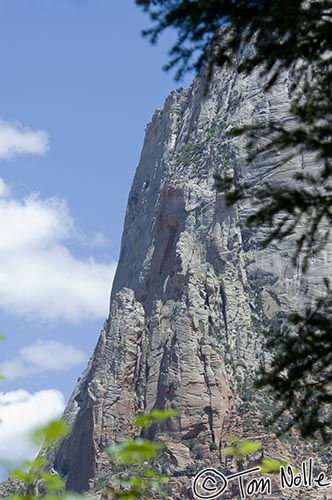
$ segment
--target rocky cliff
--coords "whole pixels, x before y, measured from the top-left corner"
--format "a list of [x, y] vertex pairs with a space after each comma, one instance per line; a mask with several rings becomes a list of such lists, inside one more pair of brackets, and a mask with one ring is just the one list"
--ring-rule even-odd
[[[330, 246], [317, 259], [314, 269], [304, 277], [290, 264], [294, 241], [290, 236], [282, 243], [262, 249], [259, 244], [268, 228], [257, 230], [247, 227], [246, 220], [253, 209], [253, 200], [227, 208], [223, 193], [216, 193], [214, 174], [231, 175], [238, 182], [247, 181], [254, 190], [268, 179], [273, 183], [288, 182], [295, 170], [310, 164], [311, 158], [298, 157], [286, 166], [281, 164], [279, 152], [247, 164], [244, 138], [230, 139], [226, 133], [232, 127], [272, 117], [287, 121], [291, 75], [284, 75], [270, 93], [264, 93], [259, 75], [244, 76], [237, 73], [236, 67], [243, 54], [238, 54], [230, 66], [215, 70], [209, 84], [205, 74], [195, 80], [191, 88], [172, 92], [162, 110], [157, 110], [147, 128], [142, 154], [129, 196], [119, 263], [111, 296], [110, 312], [90, 363], [73, 393], [65, 413], [67, 420], [73, 424], [72, 434], [62, 444], [53, 458], [53, 467], [66, 476], [68, 490], [84, 491], [111, 472], [109, 462], [103, 450], [109, 444], [134, 434], [132, 423], [134, 416], [153, 409], [176, 408], [180, 413], [157, 431], [166, 438], [169, 461], [168, 474], [177, 476], [183, 487], [173, 498], [190, 498], [190, 474], [207, 463], [220, 463], [220, 452], [232, 432], [246, 439], [252, 437], [267, 438], [262, 422], [271, 409], [269, 401], [257, 398], [251, 386], [254, 371], [264, 359], [262, 331], [267, 320], [280, 318], [290, 309], [296, 307], [320, 292], [320, 277], [328, 274], [332, 259]], [[299, 460], [299, 449], [288, 443], [278, 447], [272, 439], [266, 439], [267, 453], [291, 456], [293, 450]]]

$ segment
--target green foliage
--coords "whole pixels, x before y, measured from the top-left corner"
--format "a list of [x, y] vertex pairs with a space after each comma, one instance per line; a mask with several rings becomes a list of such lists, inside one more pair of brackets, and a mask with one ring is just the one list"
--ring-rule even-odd
[[[237, 461], [241, 462], [246, 456], [257, 452], [262, 450], [262, 443], [258, 441], [247, 441], [234, 437], [230, 439], [234, 442], [234, 446], [228, 447], [220, 451], [225, 455], [233, 456]], [[279, 472], [281, 466], [287, 465], [287, 462], [276, 459], [270, 458], [262, 458], [259, 464], [260, 469], [260, 473], [264, 473]]]
[[59, 475], [49, 473], [44, 470], [45, 460], [41, 458], [36, 458], [36, 460], [24, 462], [22, 468], [11, 472], [11, 477], [17, 479], [23, 483], [27, 492], [21, 497], [24, 498], [29, 497], [32, 493], [37, 492], [39, 489], [48, 492], [59, 491], [63, 490], [63, 483]]
[[[165, 446], [161, 443], [154, 443], [145, 439], [137, 438], [133, 440], [128, 440], [108, 447], [106, 451], [120, 464], [123, 472], [116, 476], [110, 478], [111, 483], [118, 486], [105, 489], [105, 494], [112, 495], [112, 498], [125, 499], [147, 498], [154, 491], [163, 497], [164, 493], [162, 486], [168, 482], [168, 478], [157, 473], [148, 463], [152, 463], [158, 452]], [[65, 494], [63, 480], [57, 473], [53, 474], [46, 470], [47, 463], [44, 458], [39, 456], [35, 460], [24, 462], [21, 468], [11, 472], [9, 476], [21, 482], [21, 492], [7, 498], [7, 500], [65, 500], [78, 500], [82, 497]], [[53, 446], [67, 435], [69, 431], [68, 426], [61, 420], [51, 422], [46, 426], [35, 431], [31, 437], [35, 444], [43, 444], [45, 449]], [[140, 427], [158, 423], [177, 414], [173, 409], [164, 411], [156, 409], [147, 414], [137, 418], [134, 424]]]
[[[147, 466], [147, 463], [153, 464], [158, 455], [158, 452], [164, 448], [164, 443], [154, 443], [146, 439], [139, 437], [135, 439], [112, 445], [106, 450], [116, 462], [126, 467], [123, 472], [115, 477], [111, 477], [111, 482], [118, 485], [118, 487], [109, 487], [106, 491], [115, 498], [130, 500], [138, 498], [145, 498], [151, 495], [151, 492], [158, 492], [159, 495], [163, 496], [165, 492], [162, 486], [168, 482], [168, 478], [157, 473], [151, 466]], [[149, 413], [136, 418], [134, 424], [138, 427], [145, 427], [157, 424], [178, 414], [176, 410], [164, 410], [154, 409]]]
[[203, 153], [205, 149], [205, 145], [207, 138], [205, 138], [202, 142], [196, 143], [198, 142], [191, 142], [183, 144], [179, 149], [177, 158], [178, 162], [183, 164], [187, 166], [201, 159]]
[[262, 446], [261, 442], [257, 441], [245, 441], [235, 437], [231, 438], [235, 446], [227, 447], [220, 451], [224, 454], [234, 456], [237, 458], [243, 458], [248, 454], [256, 452], [261, 450]]
[[[32, 461], [25, 461], [19, 469], [10, 472], [11, 477], [20, 481], [21, 485], [21, 492], [10, 497], [6, 500], [34, 500], [38, 497], [44, 500], [68, 500], [74, 497], [70, 495], [63, 494], [64, 486], [61, 477], [57, 474], [52, 474], [46, 470], [46, 463], [45, 459], [41, 457], [37, 457]], [[40, 444], [44, 442], [48, 446], [52, 446], [66, 435], [69, 430], [67, 425], [62, 421], [51, 421], [48, 425], [41, 428], [34, 432], [32, 436], [32, 441], [36, 444]]]
[[263, 473], [279, 472], [281, 466], [286, 466], [287, 462], [274, 459], [266, 458], [264, 458], [259, 465], [260, 465], [260, 472]]
[[106, 489], [105, 493], [111, 494], [113, 498], [127, 499], [145, 498], [151, 495], [152, 492], [159, 493], [162, 497], [164, 492], [162, 485], [168, 483], [168, 477], [157, 474], [153, 469], [146, 467], [140, 471], [139, 476], [134, 474], [132, 470], [130, 472], [130, 477], [126, 478], [117, 476], [119, 477], [112, 478], [112, 482], [118, 485], [118, 487], [110, 487]]
[[33, 443], [37, 445], [42, 445], [43, 443], [44, 448], [49, 447], [53, 445], [61, 439], [67, 436], [70, 430], [67, 424], [62, 420], [53, 420], [48, 424], [35, 430], [31, 437]]
[[[153, 492], [158, 492], [162, 497], [166, 493], [160, 486], [168, 482], [168, 478], [158, 474], [150, 467], [145, 466], [147, 462], [151, 462], [157, 457], [157, 452], [165, 446], [161, 443], [154, 443], [146, 439], [138, 438], [134, 440], [128, 440], [108, 447], [106, 451], [116, 459], [123, 466], [130, 466], [144, 463], [143, 469], [136, 470], [129, 478], [119, 476], [112, 478], [112, 482], [119, 484], [119, 488], [110, 488], [104, 492], [110, 494], [115, 498], [130, 500], [145, 497]], [[39, 456], [31, 461], [25, 461], [20, 468], [10, 472], [9, 476], [19, 482], [14, 495], [7, 496], [6, 500], [79, 500], [83, 497], [65, 493], [63, 480], [58, 473], [52, 473], [47, 471], [47, 462], [43, 457]], [[32, 433], [31, 440], [35, 445], [43, 445], [43, 451], [51, 448], [68, 435], [70, 428], [63, 420], [54, 420], [45, 426], [39, 428]], [[134, 423], [137, 427], [144, 427], [161, 422], [176, 415], [177, 410], [164, 410], [154, 409], [150, 413], [138, 417]], [[0, 335], [0, 340], [4, 339]]]
[[151, 412], [138, 417], [134, 420], [134, 425], [138, 427], [142, 427], [147, 426], [153, 424], [159, 423], [164, 420], [175, 416], [178, 414], [178, 410], [163, 410], [155, 409], [151, 411]]
[[106, 449], [107, 452], [115, 457], [117, 461], [129, 465], [141, 463], [154, 459], [157, 451], [163, 448], [162, 444], [153, 443], [145, 439], [138, 438], [134, 440], [128, 440], [118, 444], [114, 444], [110, 446]]
[[[168, 482], [168, 478], [155, 472], [152, 468], [147, 466], [147, 462], [153, 462], [158, 452], [165, 446], [161, 443], [154, 443], [146, 439], [137, 438], [109, 446], [106, 450], [119, 463], [124, 467], [142, 465], [143, 463], [143, 468], [130, 469], [130, 477], [126, 477], [122, 474], [111, 478], [112, 483], [118, 484], [120, 488], [108, 488], [105, 493], [112, 494], [113, 498], [131, 500], [148, 496], [153, 492], [158, 492], [162, 497], [166, 493], [161, 486]], [[64, 493], [64, 482], [58, 473], [52, 473], [47, 471], [47, 461], [40, 456], [31, 461], [25, 461], [21, 467], [9, 473], [10, 477], [19, 481], [20, 485], [19, 490], [14, 495], [8, 496], [6, 500], [79, 500], [83, 497]], [[37, 445], [43, 445], [43, 451], [51, 448], [67, 436], [70, 430], [67, 424], [62, 420], [53, 420], [49, 424], [34, 431], [31, 437], [32, 442]], [[164, 410], [154, 409], [149, 413], [136, 418], [134, 424], [138, 427], [144, 427], [162, 422], [166, 419], [173, 417], [179, 413], [175, 410]]]

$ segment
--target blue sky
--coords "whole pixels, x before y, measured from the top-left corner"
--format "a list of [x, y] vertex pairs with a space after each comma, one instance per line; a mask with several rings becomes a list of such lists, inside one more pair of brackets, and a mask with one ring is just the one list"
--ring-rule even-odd
[[60, 413], [91, 353], [108, 312], [108, 298], [118, 255], [126, 204], [131, 182], [138, 162], [146, 125], [156, 108], [161, 107], [168, 93], [177, 86], [172, 76], [161, 71], [172, 36], [165, 37], [157, 47], [152, 47], [141, 36], [140, 31], [149, 25], [149, 19], [135, 7], [134, 0], [0, 0], [0, 50], [1, 56], [0, 103], [0, 228], [0, 328], [6, 338], [1, 344], [1, 366], [8, 379], [2, 383], [1, 400], [12, 404], [0, 407], [0, 458], [5, 454], [13, 462], [34, 452], [21, 436], [31, 428]]

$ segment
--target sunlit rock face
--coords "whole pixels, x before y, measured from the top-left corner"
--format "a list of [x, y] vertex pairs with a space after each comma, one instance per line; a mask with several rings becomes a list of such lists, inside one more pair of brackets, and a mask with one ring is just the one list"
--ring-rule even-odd
[[[269, 319], [279, 320], [287, 311], [304, 303], [320, 291], [321, 279], [331, 267], [331, 247], [327, 247], [305, 278], [291, 264], [294, 239], [262, 249], [259, 244], [269, 228], [254, 229], [247, 226], [246, 219], [253, 210], [253, 200], [231, 207], [226, 206], [223, 194], [215, 190], [215, 174], [233, 176], [236, 182], [249, 182], [253, 191], [268, 179], [272, 183], [288, 182], [295, 170], [312, 161], [299, 156], [286, 165], [281, 165], [279, 151], [248, 164], [244, 138], [230, 139], [227, 133], [233, 126], [274, 118], [283, 123], [287, 120], [291, 75], [285, 75], [271, 93], [264, 93], [259, 73], [246, 77], [235, 72], [240, 53], [230, 67], [215, 70], [208, 85], [205, 74], [195, 80], [190, 89], [175, 91], [168, 97], [162, 110], [157, 110], [147, 128], [142, 154], [129, 196], [123, 234], [120, 259], [111, 296], [110, 312], [93, 356], [66, 409], [66, 417], [73, 425], [72, 434], [60, 447], [53, 460], [53, 467], [66, 476], [68, 490], [83, 491], [94, 485], [96, 479], [108, 476], [111, 467], [104, 449], [109, 444], [135, 434], [132, 424], [134, 416], [157, 408], [179, 410], [179, 416], [169, 420], [156, 431], [167, 442], [169, 462], [165, 459], [164, 466], [171, 476], [176, 473], [183, 487], [173, 498], [190, 498], [190, 473], [210, 462], [230, 469], [235, 465], [219, 456], [230, 432], [247, 439], [257, 436], [269, 443], [262, 425], [266, 408], [257, 403], [250, 384], [255, 371], [264, 358], [262, 330]], [[272, 449], [290, 456], [286, 445], [282, 451], [273, 443]]]

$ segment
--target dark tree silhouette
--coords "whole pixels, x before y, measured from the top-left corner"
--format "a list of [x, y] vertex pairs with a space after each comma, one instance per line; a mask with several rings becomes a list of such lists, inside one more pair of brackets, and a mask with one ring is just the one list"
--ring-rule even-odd
[[[265, 89], [270, 89], [283, 71], [291, 72], [293, 80], [290, 110], [292, 125], [290, 129], [272, 120], [266, 124], [251, 124], [239, 130], [234, 130], [232, 134], [246, 134], [248, 141], [248, 161], [277, 148], [282, 152], [282, 161], [286, 163], [294, 156], [307, 153], [315, 159], [315, 169], [305, 168], [303, 172], [294, 174], [293, 183], [281, 189], [267, 183], [255, 192], [257, 203], [255, 212], [247, 222], [257, 225], [269, 224], [272, 230], [263, 244], [267, 245], [274, 240], [281, 240], [297, 230], [296, 248], [293, 257], [294, 264], [300, 258], [303, 273], [309, 268], [310, 257], [319, 252], [330, 239], [332, 218], [332, 0], [136, 0], [136, 4], [144, 9], [150, 16], [153, 26], [142, 33], [153, 43], [158, 42], [159, 36], [168, 28], [176, 29], [177, 41], [169, 52], [170, 60], [165, 69], [177, 68], [176, 78], [180, 79], [188, 70], [200, 71], [205, 64], [212, 70], [214, 63], [221, 66], [228, 63], [232, 54], [244, 44], [251, 42], [255, 49], [241, 64], [237, 71], [249, 74], [258, 67], [266, 82]], [[268, 334], [268, 346], [273, 350], [272, 366], [262, 369], [257, 384], [270, 389], [280, 403], [280, 409], [275, 416], [277, 420], [286, 410], [292, 417], [289, 426], [296, 424], [304, 437], [321, 435], [325, 441], [331, 441], [332, 357], [332, 294], [326, 279], [326, 294], [303, 313], [289, 315], [288, 325]], [[219, 189], [226, 190], [229, 204], [251, 195], [248, 185], [234, 186], [232, 179], [218, 178]], [[268, 139], [260, 149], [257, 145], [262, 135]]]

